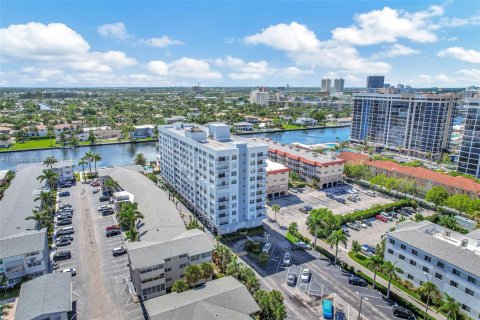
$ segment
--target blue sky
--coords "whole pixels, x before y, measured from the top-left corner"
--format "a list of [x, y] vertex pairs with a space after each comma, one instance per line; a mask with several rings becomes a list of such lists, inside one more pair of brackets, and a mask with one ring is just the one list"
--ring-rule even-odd
[[346, 79], [346, 86], [363, 86], [368, 74], [381, 74], [386, 76], [386, 82], [394, 84], [401, 83], [417, 86], [461, 87], [480, 84], [480, 4], [475, 1], [428, 2], [423, 1], [247, 1], [188, 2], [184, 1], [106, 1], [102, 2], [48, 1], [25, 2], [21, 1], [2, 1], [0, 11], [0, 85], [5, 86], [169, 86], [173, 85], [190, 86], [198, 82], [206, 86], [274, 86], [281, 85], [318, 87], [322, 77], [342, 77]]

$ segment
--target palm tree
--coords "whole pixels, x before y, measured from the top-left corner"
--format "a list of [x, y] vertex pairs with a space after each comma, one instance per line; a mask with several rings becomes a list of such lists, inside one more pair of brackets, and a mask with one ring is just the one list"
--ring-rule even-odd
[[236, 278], [238, 278], [240, 274], [242, 265], [239, 262], [238, 264], [238, 260], [237, 256], [233, 256], [231, 260], [226, 267], [226, 269], [225, 274], [228, 276], [232, 276]]
[[231, 251], [228, 247], [224, 245], [219, 243], [215, 248], [213, 254], [213, 258], [214, 262], [220, 269], [222, 273], [225, 273], [227, 265], [229, 264], [232, 259], [233, 255]]
[[211, 262], [204, 262], [200, 264], [200, 267], [203, 279], [205, 279], [206, 282], [213, 276], [214, 270], [212, 265]]
[[42, 191], [38, 197], [33, 200], [36, 201], [40, 200], [42, 205], [41, 204], [42, 209], [44, 207], [51, 209], [53, 209], [54, 204], [56, 199], [53, 193], [51, 192], [44, 192]]
[[132, 228], [126, 232], [126, 235], [128, 239], [132, 242], [138, 241], [139, 239], [139, 233], [134, 227]]
[[83, 157], [78, 163], [79, 164], [77, 165], [82, 167], [82, 171], [84, 177], [85, 174], [85, 165], [89, 164], [88, 163]]
[[120, 209], [117, 214], [118, 220], [121, 225], [127, 228], [131, 231], [133, 229], [135, 229], [135, 227], [137, 220], [143, 219], [144, 217], [137, 209], [137, 203], [125, 202], [126, 203], [122, 203]]
[[147, 164], [147, 160], [143, 153], [137, 153], [134, 159], [133, 164], [138, 165], [145, 166]]
[[281, 208], [278, 204], [274, 204], [271, 208], [275, 215], [275, 221], [277, 221], [277, 214], [280, 210]]
[[449, 320], [451, 315], [456, 320], [457, 317], [460, 312], [460, 303], [458, 302], [452, 297], [445, 293], [445, 299], [440, 307], [440, 311], [445, 312], [447, 312], [447, 320]]
[[42, 170], [42, 175], [38, 176], [37, 179], [38, 180], [41, 182], [46, 181], [47, 184], [50, 189], [52, 189], [55, 185], [57, 181], [58, 176], [52, 169]]
[[184, 275], [185, 280], [189, 283], [191, 287], [194, 287], [197, 282], [202, 278], [202, 272], [199, 266], [197, 265], [190, 265], [186, 267], [185, 272], [185, 277]]
[[94, 163], [95, 172], [97, 172], [96, 166], [97, 162], [102, 160], [102, 159], [101, 155], [97, 153], [93, 153], [91, 158]]
[[50, 166], [50, 169], [53, 169], [53, 165], [59, 161], [55, 158], [56, 157], [50, 156], [46, 158], [43, 162], [44, 165], [49, 166]]
[[373, 285], [373, 289], [375, 289], [376, 284], [376, 280], [377, 272], [381, 270], [383, 265], [383, 260], [381, 256], [379, 255], [373, 255], [369, 260], [367, 264], [367, 267], [374, 272]]
[[338, 247], [341, 242], [346, 248], [347, 246], [347, 242], [348, 240], [342, 229], [340, 229], [333, 232], [332, 233], [327, 239], [327, 243], [331, 245], [331, 247], [335, 246], [336, 248], [335, 259], [334, 263], [336, 264], [337, 263], [338, 251]]
[[79, 144], [80, 143], [79, 138], [75, 135], [73, 133], [69, 140], [69, 142], [73, 148], [76, 148]]
[[47, 228], [51, 226], [53, 224], [52, 217], [48, 212], [44, 210], [40, 211], [34, 209], [33, 211], [32, 209], [32, 216], [29, 216], [24, 219], [27, 220], [35, 220], [37, 224], [40, 228]]
[[59, 140], [63, 147], [66, 145], [67, 139], [67, 138], [64, 132], [61, 132], [59, 135]]
[[110, 177], [103, 181], [103, 186], [109, 189], [112, 191], [118, 187], [118, 183]]
[[83, 158], [81, 159], [87, 161], [88, 161], [89, 165], [89, 169], [90, 175], [92, 174], [91, 161], [92, 163], [93, 155], [95, 153], [91, 152], [86, 152]]
[[389, 261], [385, 261], [382, 267], [382, 271], [388, 276], [387, 298], [388, 299], [390, 298], [390, 294], [391, 282], [392, 278], [396, 277], [396, 271], [398, 271], [398, 268], [396, 267], [396, 263], [397, 262], [393, 263]]
[[190, 288], [189, 284], [184, 280], [183, 279], [179, 279], [174, 282], [172, 287], [171, 290], [173, 292], [180, 293], [189, 290]]
[[429, 281], [427, 281], [420, 286], [419, 291], [421, 294], [426, 295], [426, 307], [424, 316], [424, 320], [426, 319], [430, 302], [431, 297], [436, 294], [438, 295], [438, 289], [435, 284]]

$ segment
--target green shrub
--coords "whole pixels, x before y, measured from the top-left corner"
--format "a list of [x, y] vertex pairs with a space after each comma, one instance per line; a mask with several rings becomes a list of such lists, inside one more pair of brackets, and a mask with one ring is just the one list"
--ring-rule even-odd
[[353, 213], [342, 216], [342, 224], [347, 222], [351, 222], [357, 220], [368, 219], [373, 217], [383, 211], [387, 212], [396, 209], [409, 206], [416, 207], [416, 202], [409, 199], [403, 199], [396, 202], [388, 204], [375, 206], [374, 208], [358, 211]]

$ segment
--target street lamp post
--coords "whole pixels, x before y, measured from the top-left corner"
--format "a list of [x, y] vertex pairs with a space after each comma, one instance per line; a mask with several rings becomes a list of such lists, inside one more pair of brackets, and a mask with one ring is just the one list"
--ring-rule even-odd
[[358, 292], [355, 292], [356, 294], [360, 296], [360, 298], [359, 311], [357, 320], [360, 320], [361, 318], [361, 312], [363, 299], [367, 300], [368, 302], [368, 298], [365, 297]]

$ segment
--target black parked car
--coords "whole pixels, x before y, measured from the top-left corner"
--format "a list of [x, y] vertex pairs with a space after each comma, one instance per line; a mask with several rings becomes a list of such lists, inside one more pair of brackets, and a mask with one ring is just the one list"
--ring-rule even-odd
[[102, 216], [112, 215], [114, 212], [114, 210], [113, 209], [109, 209], [107, 210], [103, 210], [102, 212]]
[[58, 221], [57, 224], [59, 226], [71, 225], [72, 224], [72, 220], [70, 219], [62, 219]]
[[108, 201], [109, 199], [109, 197], [104, 195], [102, 196], [100, 196], [99, 199], [100, 202]]
[[414, 314], [409, 310], [405, 308], [398, 306], [394, 306], [393, 309], [393, 313], [395, 317], [403, 319], [415, 320], [416, 318]]
[[333, 319], [338, 320], [346, 320], [346, 314], [342, 311], [337, 311], [335, 314], [335, 318]]
[[54, 261], [66, 260], [71, 258], [71, 252], [69, 251], [60, 251], [54, 255]]
[[66, 191], [61, 192], [59, 193], [59, 197], [63, 197], [70, 196], [70, 192]]
[[351, 275], [348, 280], [349, 284], [352, 285], [360, 286], [364, 287], [368, 286], [368, 283], [362, 278], [358, 277], [354, 275]]
[[62, 240], [66, 240], [73, 241], [73, 236], [71, 235], [62, 235], [63, 236], [59, 236], [57, 239], [57, 241]]
[[106, 237], [109, 237], [121, 234], [121, 231], [117, 229], [112, 229], [114, 230], [110, 230], [106, 232]]

